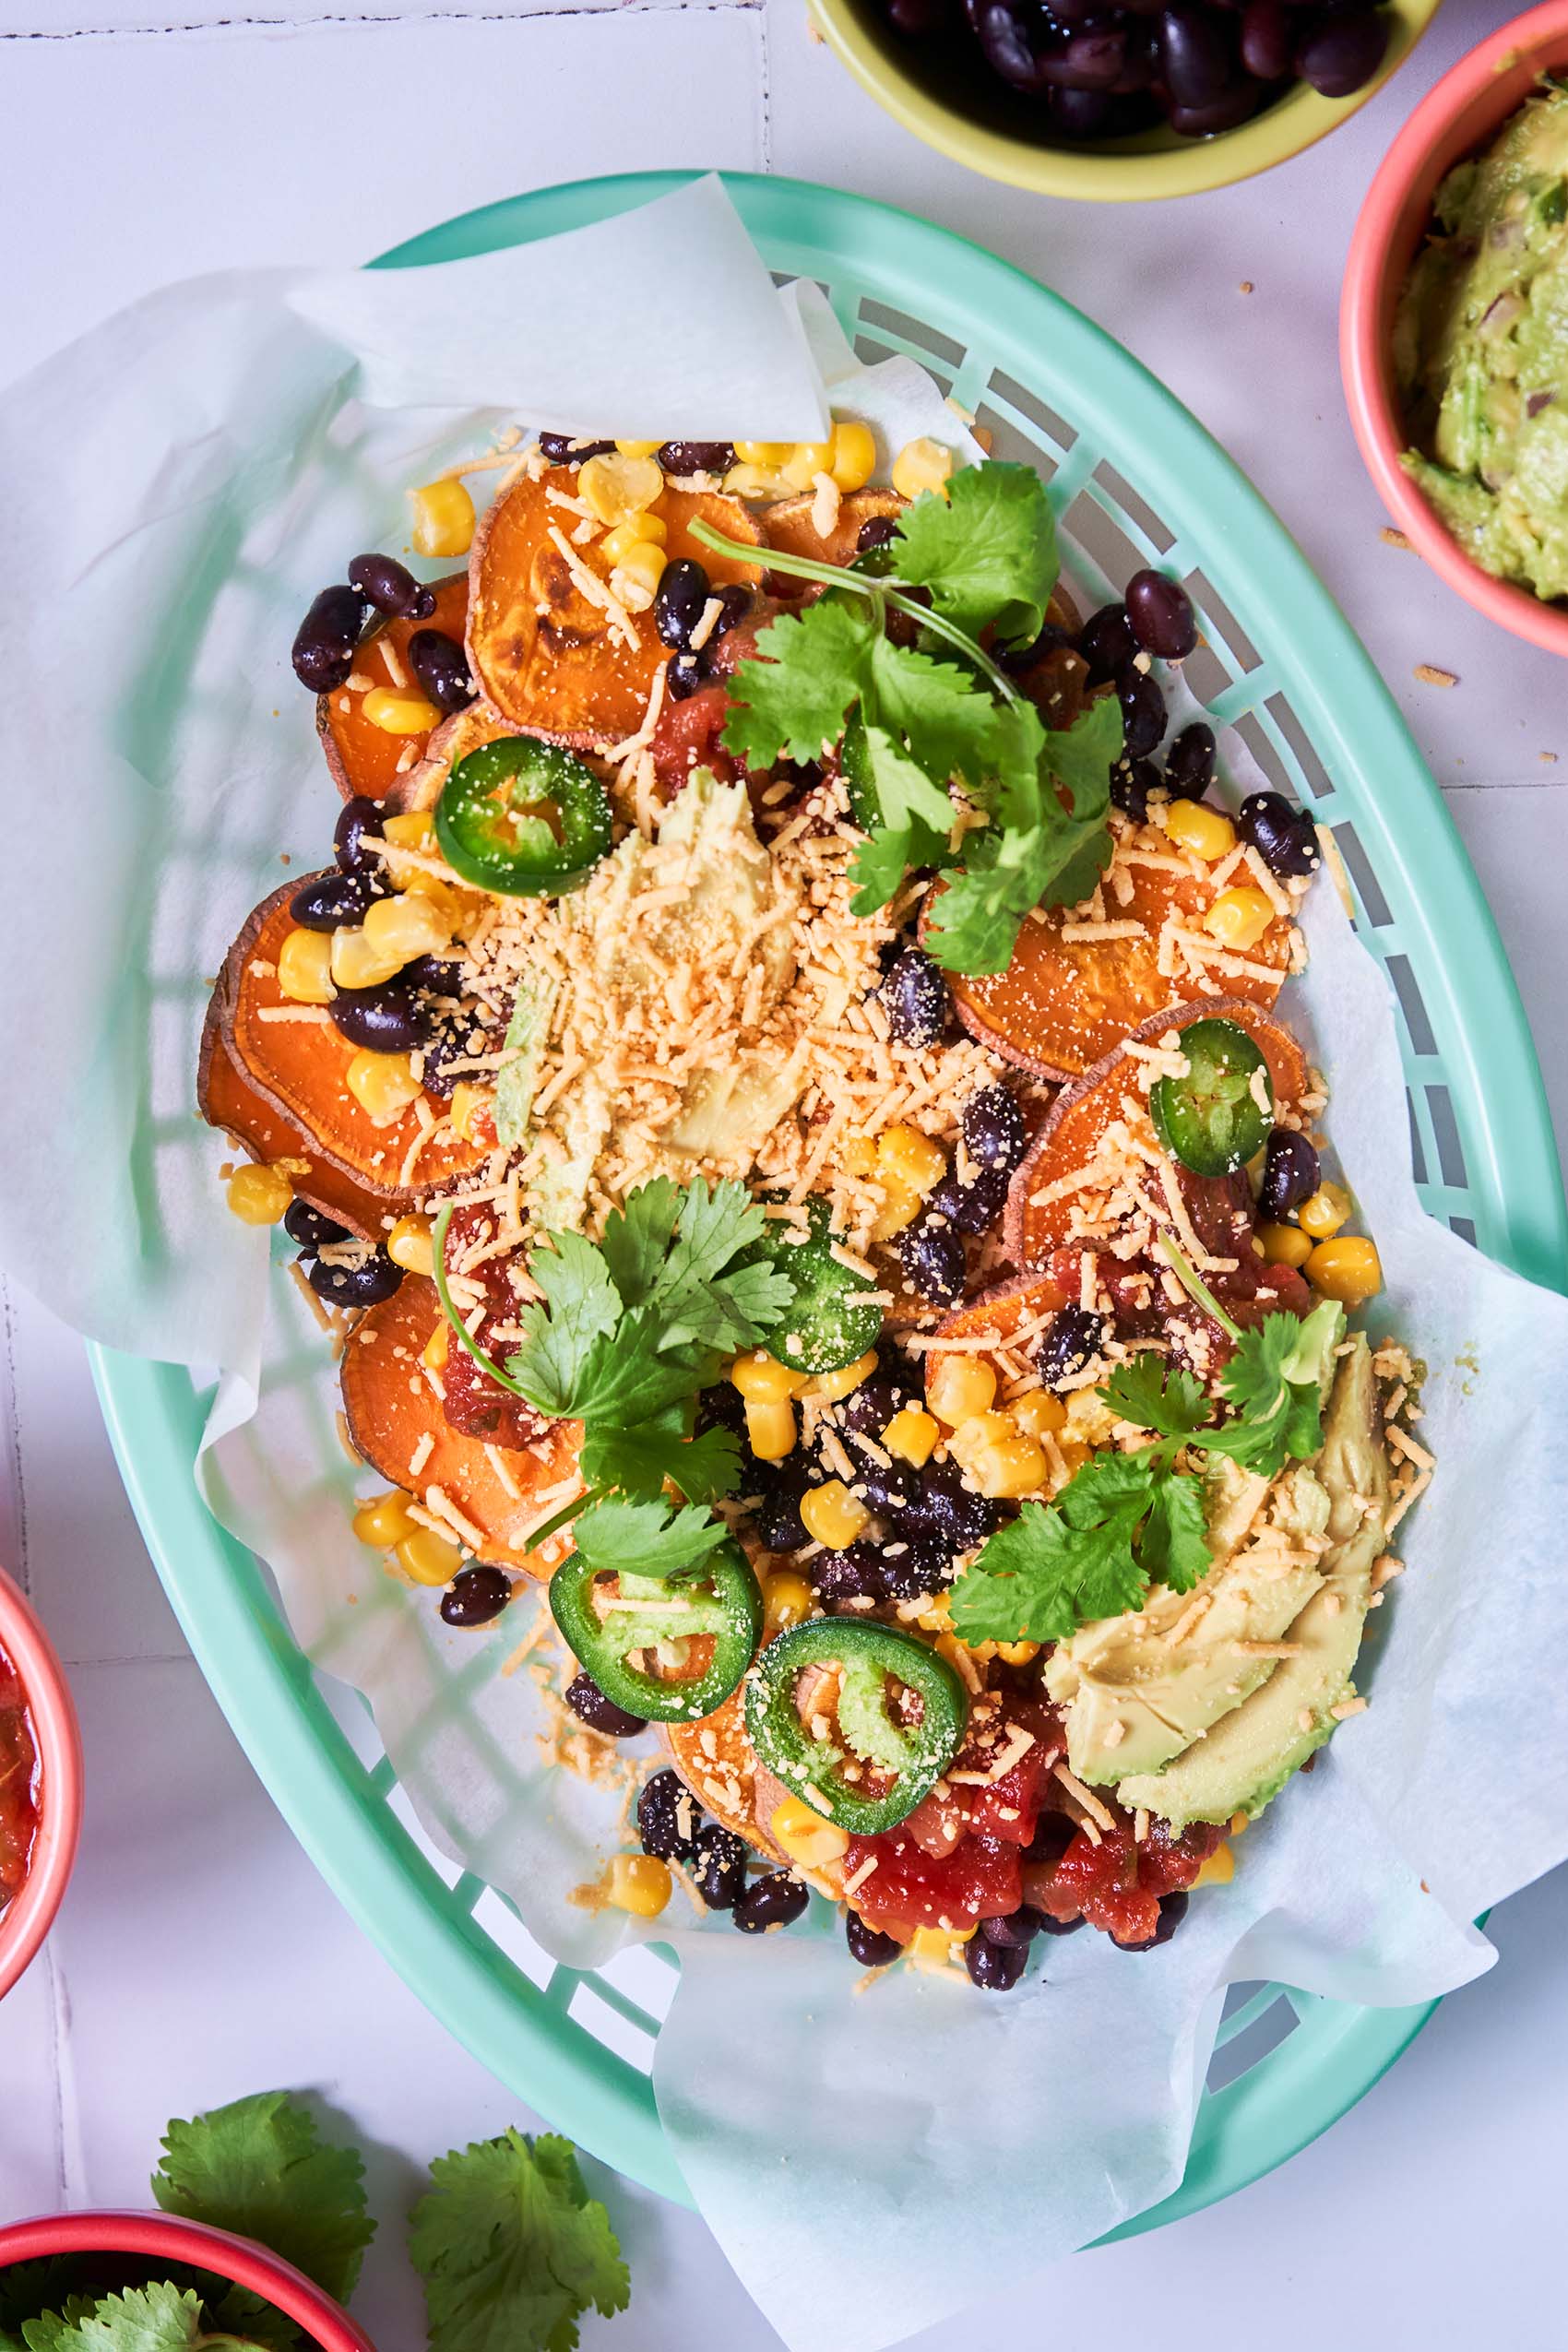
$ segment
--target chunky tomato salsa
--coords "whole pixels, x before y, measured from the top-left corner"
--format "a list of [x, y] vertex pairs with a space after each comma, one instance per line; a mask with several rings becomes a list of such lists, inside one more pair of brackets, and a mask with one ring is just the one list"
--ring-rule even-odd
[[0, 1913], [4, 1912], [25, 1881], [38, 1825], [37, 1754], [19, 1678], [5, 1654], [0, 1651]]

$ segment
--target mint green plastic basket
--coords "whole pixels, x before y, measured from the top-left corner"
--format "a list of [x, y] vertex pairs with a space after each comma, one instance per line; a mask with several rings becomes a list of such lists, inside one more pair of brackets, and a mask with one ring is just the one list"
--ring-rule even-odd
[[[1032, 462], [1049, 481], [1070, 571], [1099, 600], [1150, 561], [1184, 579], [1201, 612], [1206, 644], [1187, 665], [1188, 681], [1219, 722], [1235, 726], [1272, 781], [1333, 828], [1359, 897], [1360, 934], [1386, 968], [1401, 1009], [1415, 1172], [1431, 1213], [1524, 1276], [1568, 1289], [1568, 1224], [1540, 1077], [1515, 987], [1487, 907], [1432, 781], [1364, 651], [1273, 515], [1190, 415], [1122, 349], [1063, 302], [969, 243], [875, 203], [802, 183], [733, 175], [727, 184], [759, 248], [777, 275], [818, 279], [863, 358], [909, 353], [991, 432], [996, 454]], [[263, 1570], [204, 1511], [191, 1472], [209, 1398], [185, 1370], [91, 1350], [106, 1424], [148, 1544], [196, 1657], [257, 1770], [319, 1870], [423, 2002], [504, 2083], [599, 2157], [673, 2199], [690, 2200], [659, 2124], [648, 2072], [673, 1982], [669, 1961], [645, 1947], [588, 1976], [554, 1966], [493, 1892], [425, 1844], [363, 1709], [315, 1673], [294, 1645]], [[1181, 2189], [1118, 2236], [1201, 2209], [1284, 2161], [1348, 2109], [1408, 2045], [1431, 2009], [1360, 2010], [1269, 1985], [1233, 1991]], [[462, 217], [384, 256], [380, 267], [445, 262], [585, 225], [644, 203], [690, 175], [645, 173], [552, 188]]]

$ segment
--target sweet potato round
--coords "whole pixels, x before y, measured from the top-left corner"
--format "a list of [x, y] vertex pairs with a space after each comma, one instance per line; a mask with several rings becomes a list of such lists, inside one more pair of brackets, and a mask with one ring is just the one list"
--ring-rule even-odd
[[[392, 795], [399, 780], [398, 762], [410, 746], [422, 755], [431, 735], [394, 736], [371, 724], [362, 714], [365, 695], [375, 687], [419, 694], [408, 656], [409, 639], [419, 627], [434, 628], [460, 641], [464, 637], [468, 598], [468, 575], [461, 572], [434, 584], [435, 611], [423, 621], [399, 617], [384, 622], [362, 641], [356, 654], [353, 674], [369, 680], [366, 687], [340, 688], [317, 697], [316, 723], [327, 766], [343, 799], [362, 794], [380, 801]], [[387, 659], [389, 649], [398, 666], [396, 676]]]
[[[695, 1723], [672, 1723], [660, 1727], [673, 1764], [701, 1808], [721, 1825], [746, 1840], [764, 1859], [776, 1865], [786, 1859], [769, 1837], [766, 1825], [775, 1809], [790, 1792], [757, 1763], [744, 1730], [743, 1684], [711, 1715]], [[730, 1796], [731, 1783], [738, 1794], [738, 1802]]]
[[221, 980], [209, 1004], [204, 1026], [198, 1065], [197, 1104], [203, 1119], [228, 1134], [254, 1160], [265, 1164], [286, 1160], [304, 1164], [287, 1170], [295, 1195], [362, 1239], [380, 1241], [386, 1224], [413, 1206], [413, 1194], [374, 1194], [320, 1155], [311, 1138], [247, 1083], [222, 1039]]
[[481, 700], [444, 720], [427, 738], [422, 758], [395, 781], [386, 796], [386, 807], [395, 813], [407, 813], [434, 806], [452, 766], [469, 753], [491, 742], [515, 734], [517, 731]]

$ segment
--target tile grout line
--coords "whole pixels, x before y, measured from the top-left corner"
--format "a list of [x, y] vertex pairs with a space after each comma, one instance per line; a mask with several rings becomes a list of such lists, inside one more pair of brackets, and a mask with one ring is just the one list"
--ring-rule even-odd
[[765, 174], [771, 173], [772, 167], [771, 10], [764, 5], [759, 11], [760, 40], [761, 132], [759, 147], [760, 168]]
[[415, 10], [321, 9], [311, 15], [237, 15], [195, 20], [0, 29], [0, 42], [64, 42], [254, 30], [292, 32], [327, 29], [452, 23], [521, 24], [539, 19], [597, 18], [612, 20], [621, 15], [755, 13], [766, 15], [765, 0], [698, 0], [695, 9], [691, 0], [603, 0], [603, 6], [572, 5], [570, 0], [546, 0], [546, 5], [511, 9], [436, 6]]
[[14, 1542], [14, 1567], [7, 1559], [0, 1559], [0, 1565], [6, 1565], [25, 1596], [30, 1593], [26, 1493], [20, 1431], [19, 1390], [17, 1377], [15, 1310], [9, 1283], [0, 1277], [0, 1333], [3, 1336], [3, 1350], [0, 1354], [0, 1405], [5, 1420], [5, 1479], [0, 1484], [0, 1531], [4, 1534], [6, 1553], [10, 1555]]

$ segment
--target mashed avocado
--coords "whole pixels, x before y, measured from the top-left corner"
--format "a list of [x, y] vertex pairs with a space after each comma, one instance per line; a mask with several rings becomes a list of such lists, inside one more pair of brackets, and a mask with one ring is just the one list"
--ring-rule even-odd
[[1395, 330], [1396, 372], [1414, 444], [1402, 461], [1464, 552], [1490, 574], [1526, 585], [1543, 600], [1568, 596], [1568, 88], [1549, 83], [1517, 112], [1488, 151], [1455, 167], [1443, 182], [1434, 203], [1438, 227], [1416, 260], [1402, 296]]

